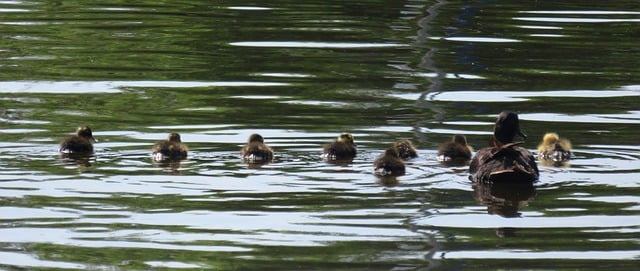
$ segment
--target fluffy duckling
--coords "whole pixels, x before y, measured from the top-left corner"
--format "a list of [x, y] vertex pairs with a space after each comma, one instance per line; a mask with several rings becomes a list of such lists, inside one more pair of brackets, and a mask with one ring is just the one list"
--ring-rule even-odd
[[453, 136], [451, 141], [443, 143], [439, 146], [437, 159], [440, 161], [445, 162], [457, 160], [460, 161], [469, 161], [472, 157], [473, 148], [467, 144], [466, 136], [459, 134]]
[[63, 140], [60, 144], [59, 151], [63, 153], [93, 153], [93, 147], [92, 142], [96, 141], [92, 134], [92, 130], [87, 126], [83, 126], [78, 128], [77, 127], [76, 135], [71, 136]]
[[404, 175], [405, 171], [405, 167], [404, 163], [394, 145], [386, 150], [384, 154], [380, 156], [374, 161], [374, 165], [375, 173], [383, 176], [387, 175], [391, 175], [395, 176]]
[[186, 145], [181, 142], [181, 136], [177, 133], [170, 133], [167, 140], [160, 141], [153, 146], [153, 156], [154, 160], [158, 161], [167, 159], [170, 160], [179, 160], [187, 158], [188, 149]]
[[253, 163], [261, 163], [270, 162], [273, 158], [273, 150], [264, 143], [264, 138], [260, 134], [254, 133], [249, 138], [248, 142], [241, 150], [241, 154], [244, 160]]
[[518, 135], [526, 140], [526, 135], [520, 131], [518, 115], [516, 113], [508, 111], [502, 111], [497, 119], [494, 128], [494, 142], [493, 146], [480, 149], [473, 158], [470, 164], [469, 169], [471, 181], [484, 183], [501, 182], [532, 182], [537, 180], [539, 176], [539, 171], [533, 154], [526, 149], [520, 146], [524, 142], [520, 141], [514, 142], [514, 140]]
[[323, 155], [326, 158], [330, 160], [346, 160], [353, 159], [356, 155], [356, 145], [353, 138], [352, 134], [344, 132], [335, 141], [324, 146]]
[[404, 139], [406, 140], [400, 140], [394, 143], [392, 147], [395, 148], [400, 158], [404, 160], [412, 159], [418, 157], [417, 152], [411, 141]]
[[571, 155], [571, 145], [570, 141], [564, 138], [560, 138], [557, 133], [550, 132], [545, 134], [542, 141], [538, 146], [538, 158], [542, 160], [563, 161], [568, 160]]

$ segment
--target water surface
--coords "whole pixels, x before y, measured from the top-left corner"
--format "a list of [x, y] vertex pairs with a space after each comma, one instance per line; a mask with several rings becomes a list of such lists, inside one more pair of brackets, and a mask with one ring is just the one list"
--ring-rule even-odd
[[[76, 269], [367, 270], [634, 270], [640, 257], [640, 155], [636, 132], [640, 127], [637, 34], [640, 30], [640, 14], [626, 1], [555, 3], [536, 1], [517, 3], [441, 1], [369, 1], [361, 3], [302, 1], [253, 2], [245, 1], [200, 2], [196, 1], [76, 2], [2, 1], [0, 5], [0, 232], [0, 267], [7, 269]], [[456, 133], [466, 134], [471, 145], [477, 149], [487, 144], [496, 114], [505, 109], [517, 111], [528, 139], [525, 146], [533, 150], [544, 133], [552, 130], [573, 141], [573, 159], [562, 167], [540, 163], [541, 177], [536, 185], [521, 187], [493, 187], [470, 184], [465, 166], [444, 166], [436, 161], [436, 147]], [[373, 174], [372, 162], [393, 140], [410, 138], [419, 148], [419, 157], [407, 163], [407, 175], [381, 179]], [[98, 140], [94, 156], [70, 160], [58, 154], [58, 143], [80, 125], [91, 125]], [[332, 164], [321, 160], [321, 147], [344, 131], [353, 132], [360, 152], [351, 164]], [[151, 145], [177, 131], [190, 149], [189, 158], [179, 163], [161, 164], [151, 160]], [[257, 168], [240, 160], [239, 149], [253, 132], [259, 132], [276, 151], [275, 162]]]

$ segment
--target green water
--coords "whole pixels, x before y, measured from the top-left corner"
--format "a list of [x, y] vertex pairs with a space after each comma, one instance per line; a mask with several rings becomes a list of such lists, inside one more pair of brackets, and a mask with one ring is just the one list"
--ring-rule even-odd
[[[640, 125], [640, 91], [637, 38], [640, 33], [640, 10], [634, 1], [509, 2], [493, 1], [281, 1], [271, 2], [229, 1], [99, 1], [0, 1], [0, 270], [92, 269], [105, 270], [191, 269], [260, 270], [635, 270], [640, 256], [640, 151], [636, 134]], [[486, 146], [496, 114], [505, 109], [517, 111], [528, 139], [525, 146], [534, 150], [545, 131], [556, 131], [573, 142], [573, 158], [564, 168], [540, 164], [541, 180], [532, 187], [506, 188], [471, 185], [464, 167], [442, 166], [436, 159], [436, 148], [453, 134], [462, 132], [476, 149]], [[408, 162], [405, 176], [383, 179], [373, 175], [373, 161], [392, 141], [408, 138], [418, 147], [419, 157]], [[95, 154], [87, 159], [66, 159], [58, 154], [58, 143], [81, 125], [90, 125], [97, 140]], [[169, 166], [151, 161], [151, 146], [175, 130], [190, 148], [189, 159]], [[322, 146], [344, 131], [353, 132], [359, 153], [352, 163], [334, 165], [321, 160]], [[242, 162], [238, 151], [253, 132], [260, 133], [276, 152], [275, 161], [260, 168]]]

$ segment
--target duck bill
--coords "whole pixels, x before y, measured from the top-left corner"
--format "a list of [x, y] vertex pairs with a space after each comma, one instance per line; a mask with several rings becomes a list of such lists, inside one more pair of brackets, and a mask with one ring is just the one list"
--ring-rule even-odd
[[523, 139], [524, 140], [526, 140], [527, 137], [528, 136], [521, 131], [519, 131], [518, 130], [517, 135]]
[[89, 139], [93, 142], [98, 142], [98, 140], [93, 137], [92, 137]]

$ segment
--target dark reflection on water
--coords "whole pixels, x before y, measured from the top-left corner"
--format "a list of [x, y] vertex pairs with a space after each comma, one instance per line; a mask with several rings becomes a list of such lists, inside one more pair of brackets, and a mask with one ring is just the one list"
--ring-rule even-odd
[[[243, 1], [201, 2], [50, 2], [0, 1], [0, 191], [0, 267], [8, 269], [147, 269], [298, 270], [302, 269], [461, 270], [530, 269], [633, 270], [640, 255], [637, 244], [640, 203], [640, 158], [636, 132], [640, 121], [636, 42], [640, 14], [623, 1], [567, 3], [544, 2], [369, 1], [365, 3], [286, 1], [260, 3]], [[464, 134], [475, 150], [487, 145], [496, 114], [504, 109], [518, 111], [523, 131], [531, 136], [524, 146], [533, 150], [545, 132], [557, 132], [572, 140], [574, 148], [570, 162], [561, 165], [540, 163], [541, 181], [529, 186], [471, 184], [464, 164], [440, 164], [435, 149], [454, 134]], [[396, 139], [410, 139], [418, 148], [418, 158], [407, 161], [404, 176], [376, 177], [372, 162]], [[90, 125], [99, 139], [93, 156], [64, 158], [57, 151], [59, 141], [78, 125]], [[150, 148], [172, 131], [179, 132], [190, 150], [188, 160], [154, 163]], [[321, 158], [323, 145], [342, 132], [354, 133], [359, 153], [352, 161], [331, 164]], [[275, 150], [274, 162], [262, 165], [246, 164], [239, 151], [251, 133], [261, 133]]]

